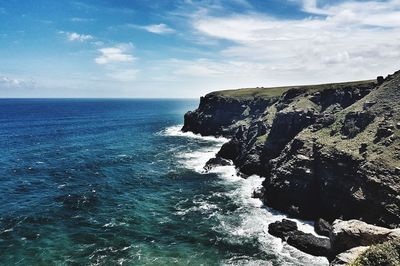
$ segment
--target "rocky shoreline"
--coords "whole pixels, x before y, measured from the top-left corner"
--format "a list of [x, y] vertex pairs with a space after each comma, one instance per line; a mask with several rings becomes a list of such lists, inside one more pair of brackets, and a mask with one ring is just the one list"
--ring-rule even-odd
[[[262, 190], [253, 194], [261, 198], [266, 205], [286, 213], [293, 217], [314, 220], [325, 219], [327, 224], [333, 224], [333, 229], [329, 231], [331, 248], [326, 248], [328, 242], [312, 238], [295, 231], [290, 233], [291, 237], [285, 235], [284, 239], [295, 246], [304, 243], [298, 239], [309, 239], [308, 248], [301, 249], [311, 254], [320, 247], [315, 243], [324, 242], [325, 246], [320, 253], [333, 260], [335, 256], [345, 250], [337, 250], [331, 236], [339, 220], [356, 220], [393, 229], [400, 227], [400, 72], [372, 81], [355, 82], [292, 87], [243, 89], [213, 92], [201, 98], [198, 109], [185, 115], [185, 122], [182, 130], [204, 135], [229, 137], [229, 142], [223, 145], [215, 158], [209, 161], [206, 168], [232, 161], [244, 178], [249, 175], [255, 174], [265, 177]], [[367, 245], [380, 243], [385, 241], [371, 242]]]

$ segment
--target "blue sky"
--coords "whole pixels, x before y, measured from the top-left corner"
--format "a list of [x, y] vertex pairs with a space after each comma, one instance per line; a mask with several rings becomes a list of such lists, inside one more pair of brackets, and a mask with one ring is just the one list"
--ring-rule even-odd
[[400, 0], [377, 1], [277, 0], [84, 0], [77, 1], [31, 0], [0, 0], [0, 97], [184, 97], [197, 97], [213, 90], [246, 87], [319, 83], [373, 78], [378, 75], [386, 75], [400, 68]]

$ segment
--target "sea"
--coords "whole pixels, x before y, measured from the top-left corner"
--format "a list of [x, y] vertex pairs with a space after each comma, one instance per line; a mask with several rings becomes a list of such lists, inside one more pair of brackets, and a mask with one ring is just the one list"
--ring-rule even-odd
[[[0, 104], [0, 265], [329, 265], [325, 258], [311, 256], [299, 251], [268, 234], [268, 223], [282, 219], [285, 215], [263, 206], [260, 200], [252, 198], [252, 191], [261, 185], [263, 178], [254, 175], [245, 179], [238, 176], [233, 166], [216, 167], [207, 173], [203, 167], [227, 140], [223, 138], [205, 137], [180, 131], [184, 113], [197, 107], [198, 100], [167, 99], [1, 99]], [[300, 228], [307, 232], [313, 232], [311, 222], [295, 220]]]

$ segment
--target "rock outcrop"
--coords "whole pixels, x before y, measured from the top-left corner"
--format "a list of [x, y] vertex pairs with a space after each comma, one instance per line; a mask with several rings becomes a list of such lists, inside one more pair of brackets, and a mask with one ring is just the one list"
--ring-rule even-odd
[[[330, 235], [331, 246], [328, 252], [325, 241], [299, 231], [288, 220], [271, 225], [268, 231], [309, 254], [329, 256], [344, 253], [336, 259], [337, 263], [351, 261], [361, 249], [353, 249], [360, 246], [376, 244], [396, 236], [391, 230], [372, 226], [377, 225], [392, 228], [400, 228], [400, 71], [384, 78], [380, 77], [375, 81], [369, 81], [294, 87], [244, 89], [214, 92], [202, 97], [198, 109], [185, 115], [185, 123], [182, 130], [207, 135], [229, 137], [230, 141], [223, 145], [217, 156], [208, 163], [208, 168], [221, 164], [233, 163], [244, 177], [255, 174], [265, 177], [262, 189], [253, 193], [254, 197], [261, 198], [266, 205], [287, 213], [291, 216], [318, 221], [317, 226], [320, 234]], [[336, 221], [331, 229], [330, 224], [337, 219], [346, 220], [356, 219], [361, 221]], [[374, 225], [365, 225], [362, 221]]]
[[229, 142], [223, 145], [217, 157], [231, 160], [244, 176], [255, 174], [265, 177], [262, 199], [266, 205], [285, 212], [295, 217], [315, 220], [321, 218], [331, 222], [338, 218], [347, 219], [359, 219], [370, 223], [394, 228], [400, 226], [400, 130], [398, 125], [400, 120], [400, 71], [376, 82], [371, 81], [296, 87], [245, 89], [215, 92], [202, 97], [198, 110], [185, 114], [185, 123], [182, 130], [206, 135], [223, 136], [230, 138]]
[[[317, 229], [322, 227], [324, 232], [328, 231], [329, 238], [318, 237], [314, 235], [300, 231], [297, 226], [296, 222], [285, 219], [270, 224], [267, 231], [272, 235], [280, 238], [285, 241], [290, 245], [302, 251], [315, 256], [326, 256], [332, 265], [344, 265], [353, 261], [371, 246], [374, 245], [391, 242], [396, 243], [397, 247], [400, 242], [400, 229], [391, 229], [375, 226], [361, 221], [355, 220], [344, 221], [342, 220], [336, 220], [331, 227], [326, 221], [321, 220], [313, 226]], [[393, 256], [400, 256], [400, 250], [395, 249]]]
[[358, 220], [351, 220], [347, 221], [337, 220], [333, 223], [331, 234], [330, 232], [330, 237], [333, 249], [335, 254], [337, 254], [356, 247], [363, 246], [367, 246], [384, 243], [384, 242], [400, 238], [400, 229], [389, 229], [382, 227], [375, 226]]
[[332, 231], [332, 225], [328, 222], [321, 218], [316, 221], [315, 220], [314, 226], [315, 232], [320, 235], [328, 237], [330, 236], [330, 232]]
[[317, 237], [312, 234], [301, 232], [303, 231], [298, 230], [297, 225], [295, 222], [285, 219], [278, 221], [270, 224], [268, 228], [268, 232], [272, 235], [276, 236], [287, 242], [290, 245], [306, 253], [317, 256], [323, 256], [331, 258], [332, 252], [330, 240], [326, 238]]

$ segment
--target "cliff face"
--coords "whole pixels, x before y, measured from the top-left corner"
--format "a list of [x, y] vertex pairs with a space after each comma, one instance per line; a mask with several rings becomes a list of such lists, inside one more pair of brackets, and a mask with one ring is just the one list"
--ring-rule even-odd
[[354, 218], [381, 225], [395, 227], [400, 225], [400, 83], [400, 73], [395, 73], [379, 84], [372, 81], [297, 87], [246, 89], [211, 93], [202, 98], [198, 109], [185, 115], [185, 124], [182, 130], [207, 135], [225, 136], [232, 139], [219, 150], [218, 157], [232, 160], [240, 171], [244, 175], [257, 174], [265, 177], [263, 200], [267, 205], [299, 217], [311, 219], [321, 217], [332, 221], [336, 218]]

